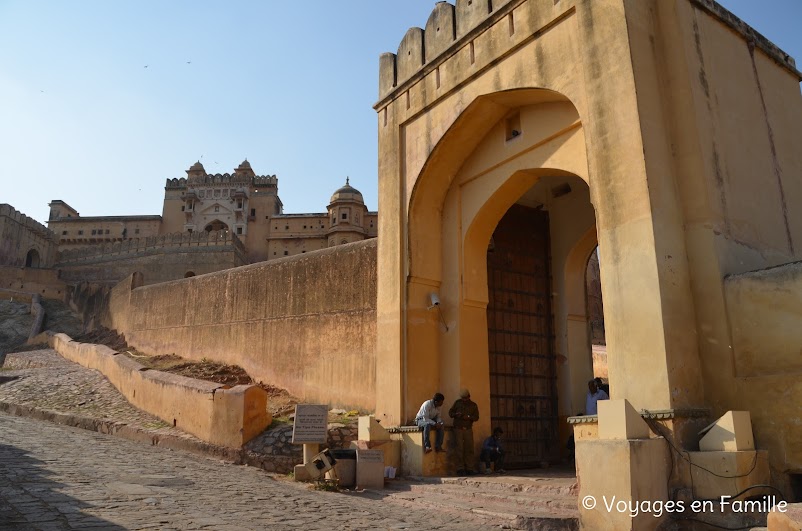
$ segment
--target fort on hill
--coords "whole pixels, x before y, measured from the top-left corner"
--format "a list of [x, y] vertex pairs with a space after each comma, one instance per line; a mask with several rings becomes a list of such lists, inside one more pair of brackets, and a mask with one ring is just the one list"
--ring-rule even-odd
[[142, 272], [147, 284], [196, 275], [263, 261], [286, 257], [375, 237], [378, 229], [378, 212], [367, 210], [361, 193], [351, 186], [348, 178], [343, 186], [335, 190], [325, 212], [292, 214], [284, 213], [283, 204], [278, 194], [278, 178], [274, 175], [257, 175], [246, 159], [230, 174], [208, 174], [199, 161], [186, 170], [187, 177], [166, 179], [162, 214], [141, 216], [82, 216], [64, 200], [51, 200], [48, 227], [57, 239], [58, 261], [53, 263], [61, 269], [64, 280], [115, 282], [136, 271]]

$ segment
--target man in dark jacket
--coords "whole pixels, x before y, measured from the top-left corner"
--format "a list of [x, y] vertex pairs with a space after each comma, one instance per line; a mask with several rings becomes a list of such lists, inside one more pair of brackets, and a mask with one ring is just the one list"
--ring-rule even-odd
[[458, 475], [470, 475], [474, 474], [474, 450], [472, 426], [479, 418], [478, 405], [470, 400], [470, 392], [466, 389], [460, 390], [460, 399], [456, 401], [449, 411], [449, 416], [454, 419], [453, 424], [455, 438], [456, 442], [457, 472]]
[[485, 439], [481, 450], [480, 461], [484, 466], [484, 473], [491, 474], [491, 462], [494, 464], [496, 473], [504, 473], [503, 465], [504, 453], [501, 440], [503, 435], [503, 429], [498, 427], [493, 430], [493, 435]]

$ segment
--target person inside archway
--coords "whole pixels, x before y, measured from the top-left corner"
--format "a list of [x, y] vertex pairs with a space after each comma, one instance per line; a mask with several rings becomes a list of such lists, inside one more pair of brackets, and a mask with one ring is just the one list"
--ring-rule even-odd
[[425, 401], [422, 405], [417, 415], [415, 420], [418, 427], [423, 429], [423, 438], [424, 452], [428, 453], [432, 451], [430, 439], [430, 432], [432, 428], [436, 430], [435, 450], [438, 452], [444, 451], [442, 447], [444, 439], [444, 424], [440, 414], [440, 409], [444, 402], [444, 395], [438, 392], [436, 392], [432, 399]]
[[454, 419], [453, 424], [456, 443], [457, 465], [457, 475], [472, 475], [474, 472], [474, 451], [472, 425], [479, 419], [479, 413], [477, 404], [470, 400], [470, 393], [468, 389], [462, 389], [460, 392], [460, 397], [449, 410], [449, 416]]
[[602, 390], [598, 388], [597, 381], [593, 379], [588, 382], [588, 392], [586, 398], [586, 408], [585, 415], [598, 415], [597, 404], [598, 400], [608, 400], [609, 396]]
[[600, 377], [595, 377], [594, 379], [596, 383], [598, 389], [602, 390], [608, 397], [609, 399], [610, 395], [609, 384], [605, 384], [602, 378]]
[[492, 436], [486, 438], [481, 449], [480, 460], [480, 465], [483, 465], [485, 475], [489, 474], [493, 471], [490, 464], [493, 463], [495, 473], [504, 473], [503, 467], [504, 453], [502, 442], [503, 430], [500, 426], [493, 430]]

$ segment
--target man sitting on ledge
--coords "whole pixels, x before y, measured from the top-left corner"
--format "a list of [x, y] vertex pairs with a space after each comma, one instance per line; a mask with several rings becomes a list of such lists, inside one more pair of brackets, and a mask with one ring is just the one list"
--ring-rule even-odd
[[434, 396], [431, 400], [428, 400], [423, 403], [415, 419], [417, 427], [423, 428], [423, 436], [424, 452], [428, 453], [432, 451], [430, 439], [430, 432], [433, 427], [436, 431], [435, 451], [440, 452], [444, 451], [442, 447], [444, 439], [444, 426], [443, 421], [440, 415], [440, 409], [444, 402], [444, 395], [438, 392]]

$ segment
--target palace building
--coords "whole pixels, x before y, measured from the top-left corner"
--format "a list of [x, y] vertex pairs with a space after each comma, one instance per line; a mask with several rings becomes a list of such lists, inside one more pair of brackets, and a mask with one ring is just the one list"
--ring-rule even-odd
[[[362, 194], [348, 182], [333, 193], [324, 213], [285, 214], [278, 193], [278, 178], [274, 175], [257, 175], [246, 159], [230, 174], [208, 174], [199, 161], [186, 170], [187, 177], [166, 179], [162, 215], [110, 216], [82, 216], [64, 200], [51, 200], [48, 227], [57, 237], [62, 265], [70, 269], [93, 262], [105, 262], [114, 256], [179, 254], [183, 257], [173, 260], [173, 269], [165, 278], [163, 266], [152, 279], [162, 281], [289, 256], [375, 237], [378, 229], [378, 213], [367, 210]], [[227, 258], [217, 253], [212, 260], [204, 251], [229, 251]], [[131, 268], [126, 266], [123, 271], [113, 272], [107, 281], [119, 280], [121, 273]], [[96, 280], [100, 270], [93, 269], [92, 278]], [[79, 280], [85, 275], [79, 274], [72, 280]]]

